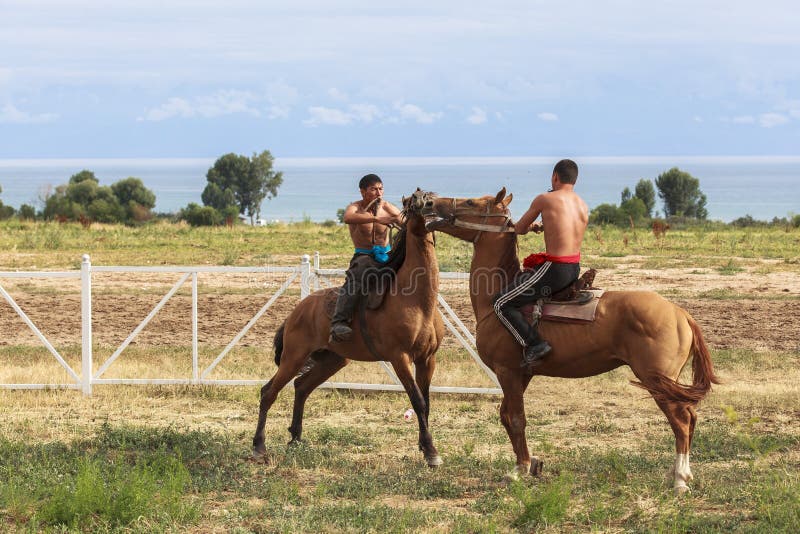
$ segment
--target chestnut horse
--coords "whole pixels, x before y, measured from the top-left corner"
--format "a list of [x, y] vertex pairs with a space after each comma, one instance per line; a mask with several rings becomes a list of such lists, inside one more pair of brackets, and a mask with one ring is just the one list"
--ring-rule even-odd
[[[282, 388], [294, 378], [295, 396], [292, 422], [290, 428], [291, 444], [301, 440], [304, 403], [311, 392], [351, 361], [386, 361], [390, 363], [409, 397], [419, 423], [419, 447], [430, 467], [441, 465], [442, 461], [432, 441], [428, 426], [430, 382], [435, 368], [435, 353], [444, 334], [443, 322], [437, 310], [437, 298], [439, 273], [432, 234], [427, 231], [420, 210], [429, 195], [418, 190], [408, 199], [403, 199], [405, 222], [388, 263], [392, 263], [398, 254], [403, 264], [398, 268], [381, 308], [371, 311], [357, 310], [352, 322], [353, 332], [351, 339], [345, 342], [329, 342], [330, 319], [325, 304], [335, 297], [336, 288], [317, 291], [298, 303], [279, 329], [275, 338], [275, 359], [278, 369], [272, 378], [261, 390], [258, 424], [253, 441], [254, 458], [263, 457], [266, 452], [264, 431], [267, 413]], [[416, 370], [412, 375], [411, 364]]]
[[[689, 464], [689, 452], [696, 421], [695, 407], [717, 381], [708, 350], [698, 326], [688, 312], [653, 292], [639, 291], [609, 291], [604, 293], [598, 304], [595, 322], [585, 324], [542, 321], [539, 326], [542, 337], [552, 345], [552, 352], [533, 368], [521, 368], [521, 347], [499, 321], [493, 308], [493, 297], [520, 272], [516, 236], [507, 206], [513, 198], [502, 189], [497, 195], [470, 199], [429, 198], [423, 210], [429, 230], [438, 230], [475, 244], [470, 273], [470, 296], [476, 319], [476, 345], [481, 358], [496, 374], [504, 395], [500, 410], [501, 420], [510, 438], [516, 457], [516, 473], [541, 474], [542, 462], [530, 457], [525, 435], [526, 421], [522, 396], [534, 374], [575, 379], [603, 373], [627, 364], [639, 380], [635, 384], [649, 391], [669, 421], [676, 439], [676, 459], [674, 465], [674, 488], [677, 494], [687, 491], [692, 475]], [[693, 381], [691, 385], [679, 384], [676, 380], [691, 354]]]

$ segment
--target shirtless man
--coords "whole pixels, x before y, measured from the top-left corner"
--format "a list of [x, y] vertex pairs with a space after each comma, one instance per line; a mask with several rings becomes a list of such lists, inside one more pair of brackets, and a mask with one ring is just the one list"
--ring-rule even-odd
[[[547, 297], [565, 288], [578, 278], [580, 269], [580, 248], [588, 221], [588, 206], [573, 190], [578, 176], [578, 166], [573, 160], [565, 159], [557, 162], [551, 177], [551, 190], [536, 197], [526, 212], [515, 224], [515, 233], [522, 235], [531, 230], [537, 233], [544, 232], [546, 252], [531, 255], [523, 261], [525, 269], [509, 284], [507, 288], [495, 297], [494, 308], [499, 319], [523, 347], [523, 365], [534, 365], [551, 350], [551, 346], [539, 336], [536, 325], [530, 325], [525, 319], [520, 308], [539, 299]], [[534, 222], [541, 215], [542, 223]]]
[[347, 270], [345, 283], [340, 290], [337, 300], [335, 313], [331, 322], [330, 335], [331, 341], [347, 341], [353, 333], [349, 323], [360, 298], [367, 289], [364, 284], [367, 272], [388, 260], [389, 244], [389, 225], [400, 222], [400, 210], [388, 202], [383, 200], [383, 183], [379, 176], [369, 173], [360, 180], [359, 187], [362, 199], [351, 203], [345, 210], [343, 222], [348, 224], [350, 233], [355, 249], [355, 253]]

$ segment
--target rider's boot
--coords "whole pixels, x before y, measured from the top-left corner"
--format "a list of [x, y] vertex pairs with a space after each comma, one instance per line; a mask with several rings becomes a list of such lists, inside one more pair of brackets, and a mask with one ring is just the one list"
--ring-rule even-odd
[[531, 366], [537, 364], [551, 350], [551, 346], [539, 336], [536, 326], [537, 322], [532, 325], [528, 322], [520, 309], [511, 305], [507, 305], [502, 310], [503, 315], [510, 324], [513, 329], [526, 341], [523, 347], [523, 360], [521, 367]]
[[534, 325], [523, 349], [523, 366], [533, 366], [538, 364], [552, 349], [548, 342], [544, 340], [539, 336], [536, 325]]
[[351, 292], [341, 288], [338, 295], [334, 314], [331, 320], [330, 337], [330, 342], [340, 342], [349, 340], [352, 335], [352, 329], [349, 324], [358, 301], [358, 296], [355, 292]]

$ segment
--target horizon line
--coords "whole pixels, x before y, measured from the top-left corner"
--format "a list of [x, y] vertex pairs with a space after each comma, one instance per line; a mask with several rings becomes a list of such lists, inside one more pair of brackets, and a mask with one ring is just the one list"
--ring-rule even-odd
[[[373, 165], [442, 165], [465, 164], [547, 164], [557, 161], [556, 157], [546, 156], [344, 156], [340, 157], [274, 157], [275, 164], [289, 167], [306, 166], [347, 166], [368, 164]], [[571, 156], [582, 163], [595, 164], [632, 163], [639, 164], [676, 163], [800, 163], [800, 156], [774, 155], [724, 156], [717, 155], [695, 156], [680, 155], [672, 156], [662, 156]], [[78, 158], [0, 158], [0, 168], [19, 166], [52, 167], [76, 164], [85, 165], [101, 165], [118, 164], [138, 166], [145, 166], [155, 164], [177, 166], [192, 164], [212, 164], [219, 157], [152, 157], [130, 158]]]

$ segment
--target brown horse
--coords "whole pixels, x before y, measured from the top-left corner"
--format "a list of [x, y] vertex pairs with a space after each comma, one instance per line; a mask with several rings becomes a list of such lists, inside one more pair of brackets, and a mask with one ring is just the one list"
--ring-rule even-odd
[[[293, 444], [301, 440], [304, 403], [311, 392], [351, 361], [389, 361], [408, 395], [419, 423], [419, 446], [429, 466], [434, 467], [442, 463], [428, 428], [430, 382], [435, 368], [435, 353], [444, 334], [443, 322], [437, 310], [437, 298], [439, 274], [432, 233], [427, 232], [420, 210], [429, 196], [418, 190], [408, 199], [404, 199], [405, 226], [400, 231], [393, 253], [401, 256], [402, 265], [398, 268], [382, 305], [379, 309], [365, 313], [363, 309], [356, 312], [351, 340], [344, 342], [329, 342], [330, 321], [326, 309], [326, 302], [335, 297], [336, 289], [319, 290], [298, 303], [278, 331], [275, 338], [275, 360], [279, 367], [272, 379], [262, 387], [258, 423], [253, 441], [254, 457], [259, 458], [266, 454], [264, 430], [267, 413], [282, 388], [295, 376], [295, 396], [292, 423], [289, 429]], [[413, 375], [410, 367], [413, 363], [416, 369]], [[396, 260], [392, 255], [389, 264]]]
[[[429, 230], [438, 230], [475, 244], [470, 279], [470, 296], [477, 323], [476, 342], [480, 357], [496, 374], [504, 394], [500, 410], [501, 420], [510, 438], [517, 459], [515, 473], [540, 474], [542, 463], [536, 458], [531, 459], [525, 436], [526, 421], [522, 396], [534, 374], [575, 379], [603, 373], [627, 364], [639, 380], [635, 384], [648, 390], [669, 421], [676, 439], [676, 458], [674, 466], [674, 488], [677, 494], [687, 491], [692, 475], [689, 464], [689, 452], [696, 421], [695, 407], [717, 381], [708, 350], [698, 326], [689, 313], [652, 292], [638, 291], [608, 291], [599, 301], [594, 322], [585, 325], [543, 321], [539, 327], [542, 335], [554, 348], [535, 368], [521, 368], [521, 347], [499, 321], [493, 309], [493, 297], [521, 271], [517, 253], [517, 240], [507, 206], [513, 198], [502, 189], [497, 195], [471, 199], [442, 198], [428, 199], [423, 210]], [[693, 384], [684, 386], [676, 381], [690, 355], [693, 356]]]

